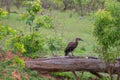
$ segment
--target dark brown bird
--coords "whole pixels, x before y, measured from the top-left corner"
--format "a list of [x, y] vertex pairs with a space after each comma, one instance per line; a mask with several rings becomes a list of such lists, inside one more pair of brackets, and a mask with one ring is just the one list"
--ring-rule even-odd
[[[67, 56], [69, 52], [75, 51], [74, 50], [77, 46], [78, 45], [78, 41], [84, 41], [80, 38], [76, 38], [74, 42], [69, 42], [67, 46], [64, 51], [65, 52], [65, 56]], [[72, 54], [73, 56], [73, 53]]]

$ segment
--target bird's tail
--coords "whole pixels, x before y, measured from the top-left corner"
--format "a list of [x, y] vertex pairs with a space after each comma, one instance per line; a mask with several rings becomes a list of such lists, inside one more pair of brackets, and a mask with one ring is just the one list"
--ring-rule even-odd
[[65, 56], [69, 55], [68, 54], [68, 51], [65, 50], [64, 53], [65, 51]]

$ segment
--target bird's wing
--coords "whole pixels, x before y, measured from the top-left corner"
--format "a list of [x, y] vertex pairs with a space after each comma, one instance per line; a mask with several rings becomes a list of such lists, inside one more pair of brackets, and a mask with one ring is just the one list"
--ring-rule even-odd
[[67, 46], [69, 48], [75, 47], [74, 46], [74, 42], [69, 42]]

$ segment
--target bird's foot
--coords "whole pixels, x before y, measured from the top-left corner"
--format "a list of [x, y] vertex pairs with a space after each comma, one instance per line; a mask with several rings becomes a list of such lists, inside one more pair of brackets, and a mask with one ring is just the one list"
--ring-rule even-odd
[[72, 57], [75, 57], [75, 55], [72, 55]]
[[75, 55], [67, 55], [70, 57], [75, 57]]

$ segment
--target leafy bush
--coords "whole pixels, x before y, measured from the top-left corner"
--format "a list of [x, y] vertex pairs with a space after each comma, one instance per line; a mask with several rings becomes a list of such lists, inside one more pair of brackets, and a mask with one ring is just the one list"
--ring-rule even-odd
[[114, 17], [114, 23], [116, 27], [120, 27], [120, 13], [119, 15], [120, 11], [120, 2], [117, 2], [117, 0], [109, 0], [111, 1], [106, 1], [106, 8], [105, 9], [111, 13], [112, 17]]
[[63, 45], [64, 47], [64, 43], [61, 37], [56, 37], [58, 38], [52, 37], [51, 36], [48, 40], [48, 44], [50, 51], [61, 50], [62, 48]]
[[53, 28], [53, 19], [51, 17], [44, 15], [45, 16], [40, 16], [40, 17], [36, 19], [36, 24], [35, 28], [37, 29], [41, 27], [49, 28]]
[[14, 65], [18, 66], [22, 68], [26, 67], [25, 66], [24, 60], [23, 60], [16, 56], [15, 58], [14, 56], [13, 62], [14, 60]]
[[24, 35], [22, 34], [23, 35], [19, 34], [14, 37], [10, 39], [12, 40], [7, 41], [10, 42], [7, 44], [11, 47], [9, 48], [13, 50], [13, 52], [17, 52], [28, 53], [28, 54], [33, 53], [37, 53], [45, 51], [46, 47], [45, 48], [46, 44], [45, 39], [42, 35], [43, 34], [40, 34], [36, 32], [37, 33], [33, 33]]
[[102, 57], [103, 58], [108, 61], [110, 61], [116, 59], [120, 54], [119, 55], [120, 51], [119, 53], [120, 45], [120, 21], [119, 23], [120, 19], [120, 3], [119, 3], [115, 1], [111, 1], [113, 2], [106, 3], [106, 9], [104, 10], [100, 10], [96, 13], [95, 20], [96, 18], [95, 23], [94, 34], [97, 39], [98, 43], [101, 46], [98, 46], [98, 51]]
[[7, 26], [0, 25], [0, 40], [7, 37], [9, 35], [15, 35], [16, 34], [16, 30], [12, 29], [11, 27]]
[[45, 51], [46, 41], [42, 34], [37, 33], [33, 33], [29, 35], [26, 35], [23, 40], [24, 45], [25, 47], [26, 53], [30, 53], [41, 52]]
[[30, 32], [39, 31], [37, 30], [41, 27], [49, 28], [53, 27], [53, 21], [51, 17], [49, 16], [43, 15], [39, 15], [38, 19], [37, 17], [37, 14], [42, 11], [41, 1], [40, 0], [36, 0], [34, 1], [27, 1], [26, 4], [27, 10], [26, 8], [26, 13], [21, 15], [22, 19], [23, 20], [24, 20], [26, 24], [30, 26]]
[[5, 47], [5, 41], [8, 40], [9, 40], [9, 38], [16, 34], [16, 30], [12, 29], [11, 27], [7, 26], [0, 25], [0, 51], [6, 51], [4, 50], [8, 47]]
[[33, 24], [34, 21], [38, 12], [40, 12], [42, 10], [41, 1], [39, 0], [35, 0], [33, 1], [25, 1], [26, 11], [26, 13], [22, 15], [22, 21], [23, 19], [28, 26], [29, 24], [30, 30], [30, 32], [34, 31]]
[[5, 16], [9, 13], [5, 11], [1, 8], [0, 9], [0, 18], [3, 16]]
[[[107, 47], [111, 44], [113, 43], [110, 41], [111, 42], [107, 41], [108, 37], [109, 34], [107, 33], [111, 30], [109, 29], [112, 28], [111, 24], [113, 21], [113, 19], [110, 13], [110, 12], [102, 10], [100, 10], [97, 12], [95, 18], [96, 16], [95, 26], [96, 26], [94, 30], [95, 36], [97, 36], [97, 40], [99, 41], [99, 44], [102, 44], [106, 46]], [[111, 36], [111, 35], [110, 34], [110, 36]]]
[[41, 1], [39, 0], [36, 0], [32, 1], [26, 1], [25, 3], [27, 8], [26, 9], [28, 12], [29, 13], [32, 15], [32, 14], [36, 14], [38, 12], [42, 10]]

